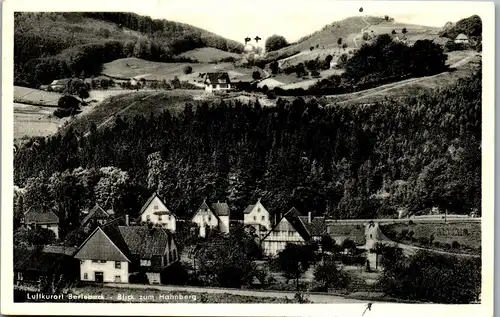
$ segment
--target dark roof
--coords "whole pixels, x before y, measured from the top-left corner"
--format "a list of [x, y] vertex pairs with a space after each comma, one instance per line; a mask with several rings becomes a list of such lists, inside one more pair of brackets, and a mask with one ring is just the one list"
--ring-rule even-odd
[[211, 204], [211, 208], [216, 216], [229, 216], [229, 207], [227, 203], [220, 203], [219, 202]]
[[249, 214], [251, 212], [255, 205], [248, 205], [246, 209], [244, 210], [244, 214]]
[[76, 259], [91, 260], [124, 261], [130, 262], [130, 251], [121, 234], [118, 228], [118, 221], [112, 221], [95, 229], [93, 233], [83, 242], [75, 256]]
[[308, 216], [300, 216], [299, 218], [305, 226], [307, 230], [310, 234], [312, 236], [321, 236], [327, 233], [327, 229], [325, 219], [324, 217], [316, 217], [311, 219], [311, 223], [310, 224], [308, 220]]
[[[287, 231], [291, 228], [287, 225], [289, 224], [293, 229], [297, 231], [304, 240], [307, 241], [311, 239], [311, 235], [307, 230], [305, 225], [300, 218], [300, 214], [298, 210], [293, 206], [278, 222], [267, 234], [262, 240], [266, 239], [273, 231]], [[287, 224], [281, 220], [285, 219], [289, 222]]]
[[146, 226], [119, 226], [119, 230], [130, 250], [131, 254], [137, 255], [142, 259], [151, 259], [155, 256], [161, 256], [168, 252], [167, 248], [173, 237], [164, 229], [160, 227], [158, 228], [154, 227], [150, 229]]
[[53, 211], [49, 210], [42, 210], [32, 208], [28, 210], [24, 216], [25, 219], [24, 219], [26, 223], [49, 224], [57, 224], [59, 223], [59, 219], [55, 213]]
[[229, 83], [231, 82], [229, 76], [227, 72], [218, 72], [216, 73], [206, 73], [205, 78], [205, 82], [208, 82], [212, 84], [215, 83]]
[[89, 212], [82, 221], [82, 225], [86, 224], [92, 217], [101, 218], [107, 218], [111, 215], [115, 213], [111, 211], [112, 210], [106, 211], [99, 206], [99, 204], [96, 204]]
[[57, 245], [45, 245], [43, 248], [42, 252], [47, 253], [59, 254], [63, 255], [72, 256], [76, 253], [77, 249], [77, 248], [69, 246]]

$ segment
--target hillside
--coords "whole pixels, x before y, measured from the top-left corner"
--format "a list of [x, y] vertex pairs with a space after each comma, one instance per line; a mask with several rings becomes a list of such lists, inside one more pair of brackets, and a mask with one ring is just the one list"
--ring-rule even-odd
[[99, 73], [101, 64], [119, 58], [134, 56], [150, 60], [166, 62], [184, 60], [177, 55], [198, 48], [209, 47], [226, 52], [242, 52], [243, 44], [226, 39], [208, 31], [185, 24], [162, 20], [154, 20], [150, 18], [128, 13], [88, 13], [84, 12], [60, 13], [23, 12], [15, 14], [14, 29], [14, 69], [16, 85], [35, 87], [41, 84], [46, 84], [57, 78], [76, 76], [87, 76]]

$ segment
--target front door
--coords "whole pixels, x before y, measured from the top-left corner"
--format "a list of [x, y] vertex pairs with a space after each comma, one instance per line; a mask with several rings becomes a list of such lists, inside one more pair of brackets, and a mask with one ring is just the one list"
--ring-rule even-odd
[[103, 282], [103, 272], [95, 272], [95, 282]]

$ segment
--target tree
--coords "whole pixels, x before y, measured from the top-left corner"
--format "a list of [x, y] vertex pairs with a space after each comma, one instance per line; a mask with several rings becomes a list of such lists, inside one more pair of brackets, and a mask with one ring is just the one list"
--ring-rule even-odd
[[407, 33], [407, 29], [404, 27], [402, 30], [402, 34], [406, 34]]
[[188, 65], [184, 67], [183, 70], [184, 74], [191, 74], [192, 72], [192, 67]]
[[78, 109], [79, 107], [80, 101], [76, 98], [70, 95], [64, 95], [58, 99], [58, 107], [66, 109]]
[[314, 46], [311, 46], [310, 49], [310, 51], [313, 51], [314, 50]]
[[337, 43], [339, 47], [342, 45], [342, 40], [343, 42], [342, 38], [338, 38]]
[[299, 64], [295, 66], [295, 72], [297, 76], [298, 77], [302, 77], [306, 75], [306, 72], [305, 67], [303, 63], [299, 63]]
[[86, 87], [80, 87], [78, 91], [78, 95], [82, 100], [83, 103], [84, 101], [84, 99], [88, 98], [90, 96], [88, 90], [87, 91]]
[[292, 279], [296, 279], [296, 286], [297, 292], [299, 289], [299, 279], [309, 268], [313, 260], [314, 255], [309, 245], [298, 245], [289, 243], [285, 247], [278, 255], [278, 264], [279, 268], [283, 273], [283, 275], [287, 280]]
[[340, 68], [344, 68], [347, 63], [348, 59], [349, 59], [347, 55], [348, 54], [342, 54], [337, 61], [337, 67]]
[[348, 286], [349, 282], [348, 276], [344, 274], [338, 268], [334, 261], [330, 260], [327, 260], [317, 265], [314, 271], [314, 277], [315, 281], [320, 283], [323, 291], [327, 292], [330, 287], [334, 284], [338, 288], [345, 288]]
[[369, 34], [366, 32], [364, 32], [362, 37], [364, 41], [368, 41], [370, 38]]
[[393, 29], [392, 32], [393, 35], [398, 33]]
[[345, 52], [346, 47], [347, 49], [347, 44], [345, 43], [341, 45], [343, 46], [342, 47]]
[[325, 57], [325, 62], [329, 64], [328, 65], [330, 64], [333, 59], [333, 56], [330, 54]]
[[272, 74], [277, 74], [279, 70], [279, 65], [278, 61], [274, 61], [270, 63], [269, 66], [271, 70]]
[[266, 39], [265, 46], [266, 53], [267, 52], [269, 52], [278, 50], [284, 47], [288, 46], [288, 44], [286, 40], [283, 36], [277, 35], [272, 35]]
[[252, 78], [255, 80], [257, 80], [261, 78], [261, 74], [260, 72], [256, 70], [256, 72], [255, 70], [252, 74]]

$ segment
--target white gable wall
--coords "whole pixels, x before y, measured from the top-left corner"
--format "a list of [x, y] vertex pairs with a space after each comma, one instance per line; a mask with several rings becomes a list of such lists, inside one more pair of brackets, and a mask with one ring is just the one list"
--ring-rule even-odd
[[[80, 260], [80, 279], [83, 281], [95, 281], [95, 272], [103, 272], [103, 282], [115, 282], [128, 283], [128, 262], [124, 261], [120, 262], [120, 268], [115, 268], [115, 261], [105, 261], [104, 263], [98, 262], [92, 262], [92, 260]], [[119, 279], [117, 278], [119, 275]]]
[[[265, 255], [273, 257], [278, 255], [278, 253], [285, 249], [286, 244], [290, 243], [297, 244], [303, 244], [306, 242], [302, 237], [297, 231], [293, 229], [287, 231], [279, 230], [278, 231], [276, 227], [275, 230], [269, 233], [269, 235], [262, 241], [262, 245], [263, 251]], [[288, 219], [284, 218], [280, 221], [283, 222], [288, 223]]]
[[146, 208], [141, 215], [141, 222], [148, 222], [148, 220], [154, 224], [160, 224], [165, 228], [175, 233], [176, 227], [176, 220], [174, 214], [169, 214], [157, 215], [153, 213], [158, 212], [164, 212], [169, 211], [168, 209], [156, 195], [150, 203]]
[[254, 206], [251, 212], [249, 213], [244, 215], [244, 223], [245, 225], [250, 224], [259, 224], [263, 226], [268, 230], [271, 230], [271, 224], [269, 212], [265, 209], [263, 205], [262, 205], [259, 200]]
[[200, 237], [205, 237], [206, 233], [206, 229], [207, 227], [214, 228], [219, 226], [219, 221], [217, 218], [210, 209], [199, 209], [195, 216], [193, 217], [192, 221], [198, 225], [200, 230], [199, 233]]

